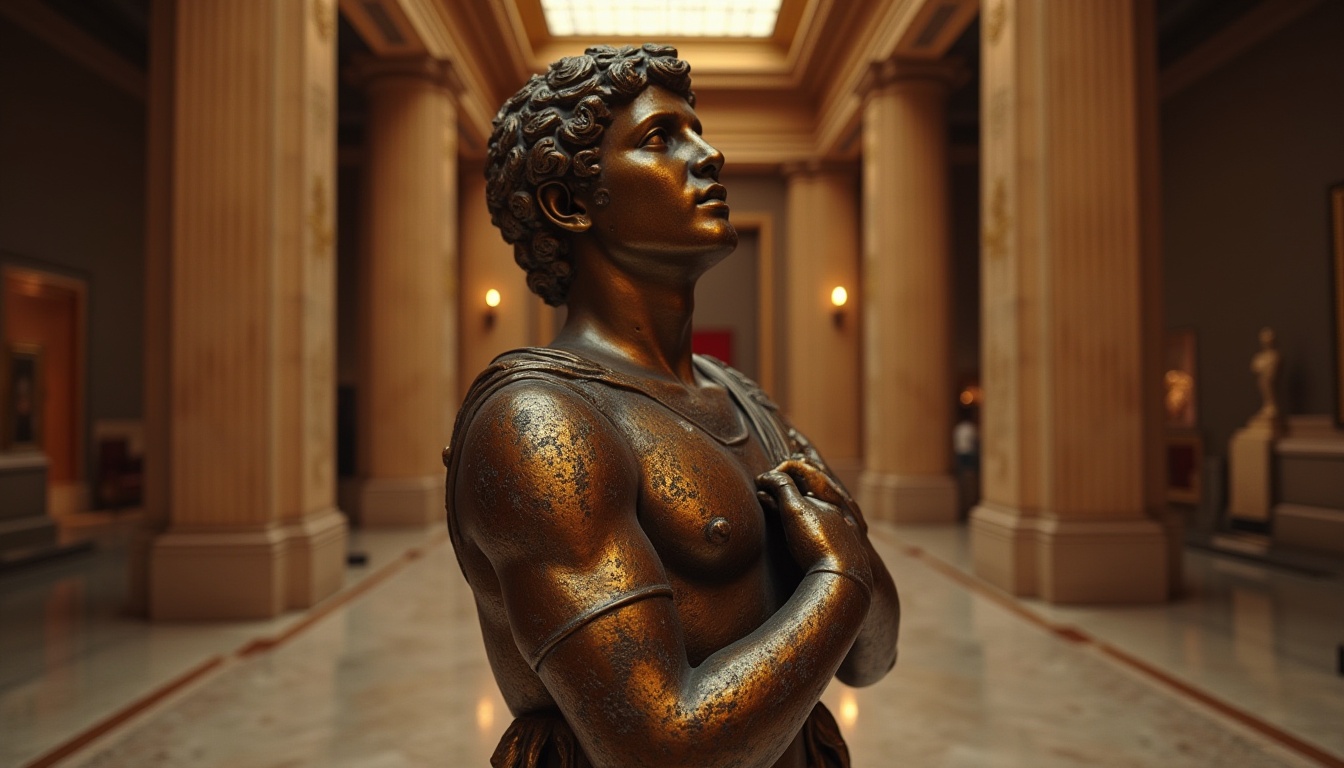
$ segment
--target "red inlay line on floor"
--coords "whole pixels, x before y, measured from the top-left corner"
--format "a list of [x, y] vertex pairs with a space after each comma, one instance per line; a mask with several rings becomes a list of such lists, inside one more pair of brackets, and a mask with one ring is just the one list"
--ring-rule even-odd
[[137, 701], [99, 722], [77, 736], [28, 764], [26, 768], [46, 768], [54, 765], [72, 755], [100, 737], [108, 733], [149, 708], [222, 666], [226, 660], [224, 656], [215, 656]]
[[[301, 619], [276, 636], [254, 639], [232, 654], [241, 659], [272, 650], [293, 638], [319, 621], [387, 580], [412, 562], [449, 539], [448, 531], [442, 531], [429, 539], [423, 546], [411, 548], [394, 560], [352, 587], [317, 605]], [[215, 656], [184, 674], [113, 714], [25, 766], [25, 768], [48, 768], [67, 758], [187, 686], [224, 666], [227, 657]]]
[[1008, 594], [917, 547], [906, 545], [885, 531], [875, 530], [871, 534], [898, 548], [905, 555], [922, 563], [973, 592], [998, 604], [1022, 618], [1069, 642], [1091, 645], [1115, 661], [1237, 722], [1289, 750], [1329, 768], [1344, 768], [1344, 760], [1282, 729], [1207, 693], [1148, 663], [1073, 627], [1055, 624], [1037, 615]]

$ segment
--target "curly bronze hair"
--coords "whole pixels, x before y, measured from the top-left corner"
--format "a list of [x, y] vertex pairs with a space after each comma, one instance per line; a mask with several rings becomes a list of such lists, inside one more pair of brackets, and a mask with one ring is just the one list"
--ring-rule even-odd
[[514, 248], [516, 262], [527, 272], [527, 287], [554, 307], [565, 303], [574, 276], [567, 237], [542, 214], [536, 194], [542, 185], [557, 180], [573, 191], [592, 192], [601, 170], [599, 145], [605, 129], [612, 122], [611, 109], [628, 104], [653, 83], [684, 97], [694, 107], [689, 64], [678, 58], [675, 47], [647, 43], [639, 48], [602, 46], [589, 47], [582, 56], [566, 57], [552, 64], [545, 75], [535, 75], [501, 107], [493, 122], [485, 172], [487, 202], [493, 223]]

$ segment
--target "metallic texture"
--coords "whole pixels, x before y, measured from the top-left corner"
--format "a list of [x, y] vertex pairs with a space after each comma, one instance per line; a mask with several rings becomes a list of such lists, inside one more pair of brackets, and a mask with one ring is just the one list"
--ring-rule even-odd
[[871, 685], [895, 664], [899, 609], [894, 583], [869, 542], [861, 511], [815, 450], [755, 384], [719, 361], [690, 354], [695, 281], [737, 246], [724, 187], [717, 182], [724, 157], [702, 138], [686, 66], [668, 46], [637, 48], [595, 48], [558, 62], [505, 103], [496, 119], [487, 168], [487, 196], [493, 217], [529, 275], [529, 285], [549, 302], [568, 304], [567, 323], [549, 347], [517, 350], [500, 357], [478, 377], [460, 410], [450, 449], [446, 449], [448, 524], [459, 563], [473, 590], [488, 658], [514, 719], [492, 761], [495, 766], [848, 766], [849, 757], [835, 722], [817, 700], [833, 676], [850, 685]]

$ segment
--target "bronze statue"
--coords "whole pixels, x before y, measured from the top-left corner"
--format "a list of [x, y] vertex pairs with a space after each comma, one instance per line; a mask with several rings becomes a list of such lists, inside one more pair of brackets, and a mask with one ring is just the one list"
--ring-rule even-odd
[[476, 380], [459, 414], [450, 449], [446, 450], [448, 522], [459, 562], [474, 592], [487, 654], [514, 719], [491, 760], [494, 766], [847, 766], [848, 753], [834, 720], [818, 701], [832, 675], [851, 685], [869, 685], [884, 676], [895, 661], [899, 611], [894, 583], [869, 542], [861, 512], [804, 437], [788, 426], [758, 387], [722, 363], [690, 353], [694, 283], [738, 243], [718, 176], [724, 157], [701, 137], [687, 65], [670, 46], [645, 45], [640, 48], [595, 47], [554, 64], [505, 103], [495, 120], [487, 171], [491, 216], [528, 274], [528, 285], [551, 305], [568, 304], [567, 322], [550, 347], [505, 353]]

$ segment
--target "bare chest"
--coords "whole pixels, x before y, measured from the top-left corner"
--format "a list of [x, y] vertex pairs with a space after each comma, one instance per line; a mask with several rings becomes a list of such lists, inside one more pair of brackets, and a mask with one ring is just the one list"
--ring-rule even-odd
[[612, 417], [622, 429], [642, 472], [638, 511], [640, 522], [670, 575], [710, 586], [731, 584], [759, 565], [768, 548], [769, 527], [756, 494], [755, 477], [770, 468], [769, 462], [749, 432], [745, 420], [731, 408], [725, 409], [732, 417], [711, 420], [678, 413], [649, 398], [632, 392], [612, 393]]

